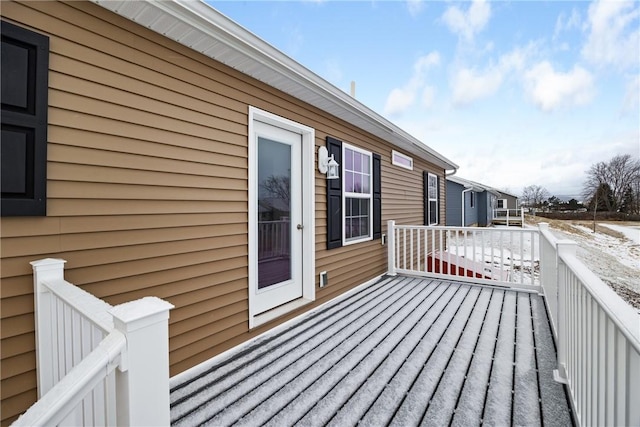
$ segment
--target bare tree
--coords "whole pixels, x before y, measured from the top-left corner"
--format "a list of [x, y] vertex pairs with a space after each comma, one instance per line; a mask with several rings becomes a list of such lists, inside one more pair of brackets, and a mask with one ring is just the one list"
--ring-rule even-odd
[[544, 201], [548, 199], [550, 195], [547, 189], [541, 186], [537, 185], [530, 185], [523, 189], [522, 197], [523, 205], [530, 207], [534, 207], [538, 208], [542, 206]]
[[[605, 198], [605, 207], [607, 211], [614, 212], [620, 210], [624, 205], [627, 209], [635, 206], [640, 194], [640, 159], [633, 158], [630, 154], [615, 156], [607, 162], [599, 162], [592, 165], [587, 172], [587, 179], [583, 187], [583, 196], [585, 201], [594, 199], [605, 188], [610, 189], [610, 198]], [[631, 188], [631, 194], [628, 193]]]
[[284, 202], [288, 205], [290, 200], [290, 180], [288, 176], [280, 175], [270, 175], [260, 184], [261, 188], [265, 190], [271, 197], [282, 200]]

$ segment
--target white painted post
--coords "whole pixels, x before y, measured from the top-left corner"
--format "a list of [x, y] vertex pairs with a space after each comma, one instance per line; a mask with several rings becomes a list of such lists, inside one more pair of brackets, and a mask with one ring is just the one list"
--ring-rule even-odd
[[395, 221], [389, 219], [387, 229], [387, 243], [388, 265], [388, 270], [387, 274], [391, 276], [396, 276], [395, 261], [395, 244], [396, 246], [395, 237]]
[[121, 372], [117, 372], [117, 424], [121, 426], [166, 426], [170, 425], [168, 324], [169, 312], [173, 305], [156, 297], [147, 297], [119, 305], [110, 310], [114, 320], [114, 327], [126, 336], [127, 342], [121, 365]]
[[557, 362], [558, 366], [554, 373], [554, 379], [561, 383], [567, 383], [567, 324], [568, 320], [566, 315], [567, 297], [567, 285], [566, 278], [561, 267], [564, 263], [561, 256], [568, 255], [575, 256], [577, 244], [570, 240], [559, 240], [556, 245], [557, 263], [557, 283], [558, 299], [557, 304], [558, 320], [557, 329], [558, 333], [557, 352]]
[[520, 208], [521, 224], [522, 228], [526, 227], [525, 226], [524, 213], [523, 209]]
[[55, 385], [56, 379], [53, 352], [52, 321], [51, 314], [52, 294], [42, 282], [56, 280], [64, 280], [64, 266], [66, 260], [49, 258], [31, 262], [32, 267], [34, 274], [34, 302], [35, 332], [37, 383], [38, 399]]

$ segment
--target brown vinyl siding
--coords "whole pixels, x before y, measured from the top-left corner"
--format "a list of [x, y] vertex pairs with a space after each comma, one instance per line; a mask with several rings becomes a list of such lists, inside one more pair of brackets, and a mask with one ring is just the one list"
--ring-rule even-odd
[[[249, 332], [247, 291], [248, 259], [247, 141], [249, 104], [314, 128], [317, 146], [324, 145], [327, 134], [382, 155], [382, 189], [383, 233], [390, 218], [404, 224], [423, 222], [422, 171], [426, 169], [441, 176], [441, 201], [444, 197], [444, 172], [414, 156], [415, 168], [409, 171], [390, 165], [391, 145], [355, 127], [137, 25], [87, 2], [7, 2], [2, 3], [2, 18], [50, 37], [48, 156], [48, 217], [3, 217], [1, 223], [1, 373], [2, 425], [10, 423], [36, 399], [32, 271], [28, 262], [47, 257], [66, 258], [66, 279], [114, 305], [152, 294], [176, 305], [170, 314], [170, 354], [171, 376], [179, 373], [304, 311], [300, 310]], [[316, 306], [386, 271], [386, 248], [377, 240], [326, 251], [326, 179], [316, 171], [316, 272], [329, 271], [329, 287], [316, 289]]]

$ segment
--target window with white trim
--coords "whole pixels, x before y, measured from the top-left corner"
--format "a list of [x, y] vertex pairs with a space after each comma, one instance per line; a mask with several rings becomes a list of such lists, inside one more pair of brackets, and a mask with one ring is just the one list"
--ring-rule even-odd
[[345, 245], [372, 239], [373, 201], [372, 160], [372, 153], [368, 151], [343, 143], [342, 147], [343, 151], [342, 156], [343, 161], [342, 176], [344, 189], [343, 194], [343, 241]]
[[392, 150], [392, 164], [409, 170], [413, 170], [413, 160], [412, 158], [394, 150]]
[[429, 221], [428, 225], [438, 225], [438, 176], [430, 173], [428, 175], [428, 186], [427, 190], [428, 200], [428, 217]]
[[475, 207], [475, 193], [476, 192], [472, 191], [470, 193], [470, 207], [473, 208]]
[[507, 199], [498, 199], [497, 202], [497, 209], [506, 209], [507, 207]]

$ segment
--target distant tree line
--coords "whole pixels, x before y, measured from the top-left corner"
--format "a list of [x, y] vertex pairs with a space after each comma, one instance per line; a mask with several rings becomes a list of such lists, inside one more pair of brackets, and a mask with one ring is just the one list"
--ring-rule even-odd
[[627, 155], [616, 155], [607, 162], [600, 162], [593, 164], [587, 172], [587, 179], [584, 185], [582, 194], [590, 210], [610, 212], [618, 212], [628, 214], [640, 214], [640, 159]]
[[620, 215], [640, 215], [640, 159], [627, 154], [615, 156], [608, 161], [595, 163], [586, 171], [587, 175], [582, 194], [584, 202], [573, 199], [565, 202], [550, 194], [544, 187], [537, 185], [531, 185], [524, 188], [521, 198], [521, 206], [541, 212], [566, 212], [585, 211], [613, 213]]
[[568, 201], [564, 201], [556, 196], [552, 196], [545, 187], [537, 185], [531, 185], [524, 188], [521, 198], [521, 206], [537, 210], [542, 212], [567, 211], [576, 211], [586, 209], [583, 203], [573, 198]]

